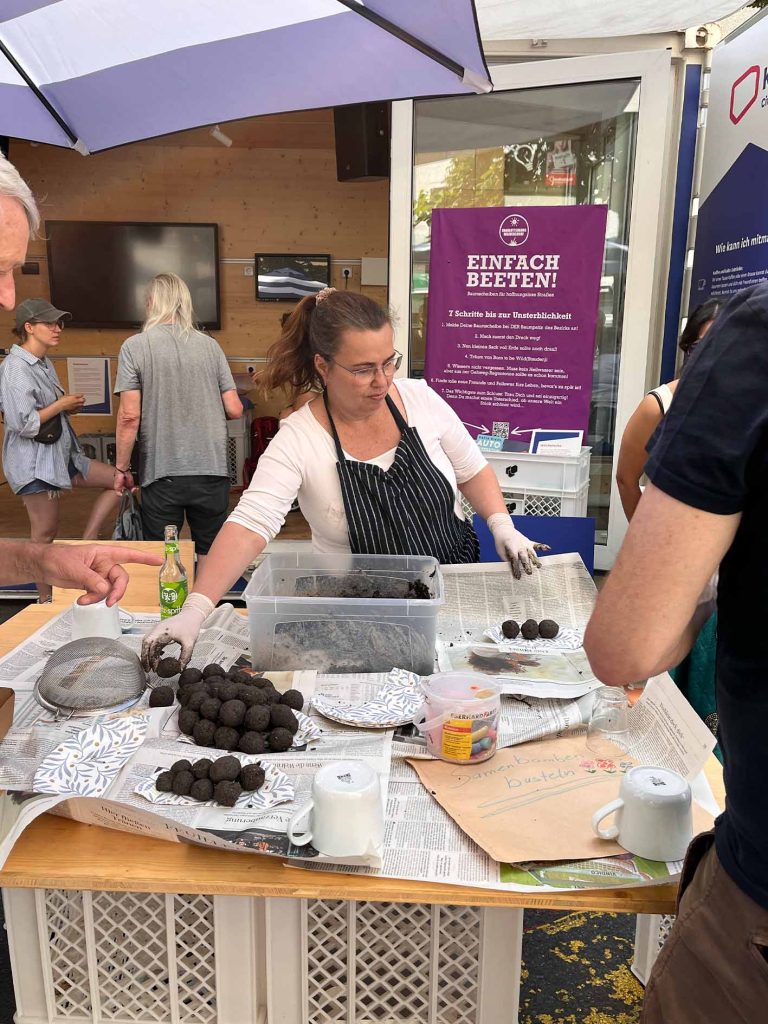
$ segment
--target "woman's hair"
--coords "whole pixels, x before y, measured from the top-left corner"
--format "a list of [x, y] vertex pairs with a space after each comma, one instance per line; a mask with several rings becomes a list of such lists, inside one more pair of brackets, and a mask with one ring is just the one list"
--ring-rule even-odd
[[717, 317], [721, 306], [721, 300], [717, 298], [709, 298], [699, 305], [689, 316], [679, 341], [679, 348], [687, 355], [696, 345], [700, 339], [699, 335], [703, 326]]
[[163, 273], [155, 276], [150, 283], [147, 296], [147, 314], [142, 330], [146, 331], [158, 325], [172, 323], [183, 333], [187, 334], [195, 329], [196, 324], [190, 291], [184, 281], [175, 274]]
[[360, 293], [325, 289], [316, 296], [307, 296], [299, 302], [284, 325], [279, 340], [268, 350], [266, 367], [259, 376], [259, 385], [266, 391], [287, 387], [297, 394], [322, 386], [322, 380], [315, 367], [314, 356], [318, 354], [328, 361], [333, 359], [345, 330], [362, 331], [375, 331], [392, 322], [390, 313], [373, 300]]

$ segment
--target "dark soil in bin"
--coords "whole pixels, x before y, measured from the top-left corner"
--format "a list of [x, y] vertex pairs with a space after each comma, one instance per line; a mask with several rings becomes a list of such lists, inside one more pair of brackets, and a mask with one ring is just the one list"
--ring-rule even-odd
[[406, 669], [424, 675], [434, 670], [434, 649], [422, 634], [405, 625], [380, 621], [328, 618], [316, 620], [282, 622], [275, 627], [271, 668], [288, 670], [300, 667], [310, 668], [322, 673], [387, 672], [394, 667]]
[[310, 575], [296, 579], [294, 596], [312, 598], [406, 600], [429, 600], [434, 596], [427, 583], [421, 580], [411, 580], [372, 576], [361, 573], [348, 573], [343, 575]]

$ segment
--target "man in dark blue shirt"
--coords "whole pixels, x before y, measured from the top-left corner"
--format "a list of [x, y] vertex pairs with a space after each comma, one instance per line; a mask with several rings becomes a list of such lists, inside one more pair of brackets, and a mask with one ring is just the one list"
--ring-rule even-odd
[[726, 811], [717, 820], [714, 834], [697, 837], [691, 844], [683, 873], [677, 923], [657, 961], [646, 992], [643, 1020], [647, 1024], [726, 1024], [766, 1020], [768, 1002], [768, 283], [742, 292], [730, 299], [686, 370], [654, 443], [646, 469], [649, 483], [587, 629], [584, 644], [596, 675], [610, 685], [622, 685], [663, 671], [683, 660], [711, 609], [701, 600], [710, 578], [720, 565], [718, 592], [717, 700], [726, 792]]

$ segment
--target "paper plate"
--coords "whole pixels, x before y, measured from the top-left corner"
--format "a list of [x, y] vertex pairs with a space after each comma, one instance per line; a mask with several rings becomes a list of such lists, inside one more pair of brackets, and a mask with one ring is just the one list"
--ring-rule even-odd
[[541, 653], [576, 650], [583, 646], [583, 635], [577, 630], [561, 627], [557, 636], [552, 639], [538, 638], [534, 640], [526, 640], [520, 635], [512, 640], [505, 638], [501, 630], [501, 623], [485, 631], [484, 636], [505, 649], [530, 653], [537, 652]]
[[147, 715], [134, 714], [117, 718], [100, 720], [70, 736], [46, 756], [37, 769], [33, 786], [35, 793], [68, 794], [87, 796], [99, 796], [107, 789], [124, 765], [143, 742], [147, 729]]
[[178, 805], [220, 808], [224, 810], [246, 809], [254, 811], [266, 810], [278, 804], [294, 800], [294, 787], [288, 776], [268, 761], [262, 761], [258, 756], [240, 755], [233, 755], [238, 757], [242, 764], [261, 763], [265, 773], [265, 781], [260, 790], [253, 792], [243, 792], [233, 808], [224, 807], [214, 801], [197, 801], [192, 798], [158, 791], [155, 785], [155, 779], [161, 772], [168, 769], [158, 768], [153, 777], [145, 779], [136, 786], [135, 792], [154, 805]]
[[347, 701], [320, 695], [312, 697], [312, 709], [335, 722], [357, 727], [374, 729], [391, 728], [410, 723], [425, 699], [420, 688], [418, 675], [403, 670], [393, 670], [389, 675], [386, 683], [373, 700], [355, 706]]

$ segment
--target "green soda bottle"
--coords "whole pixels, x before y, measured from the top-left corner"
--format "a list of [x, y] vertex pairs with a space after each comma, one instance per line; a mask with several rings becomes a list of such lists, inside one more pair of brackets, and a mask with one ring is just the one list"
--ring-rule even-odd
[[179, 613], [186, 599], [188, 591], [188, 580], [186, 571], [181, 562], [179, 552], [178, 531], [176, 526], [168, 525], [164, 529], [165, 551], [165, 560], [161, 568], [159, 578], [160, 608], [160, 619], [165, 619]]

